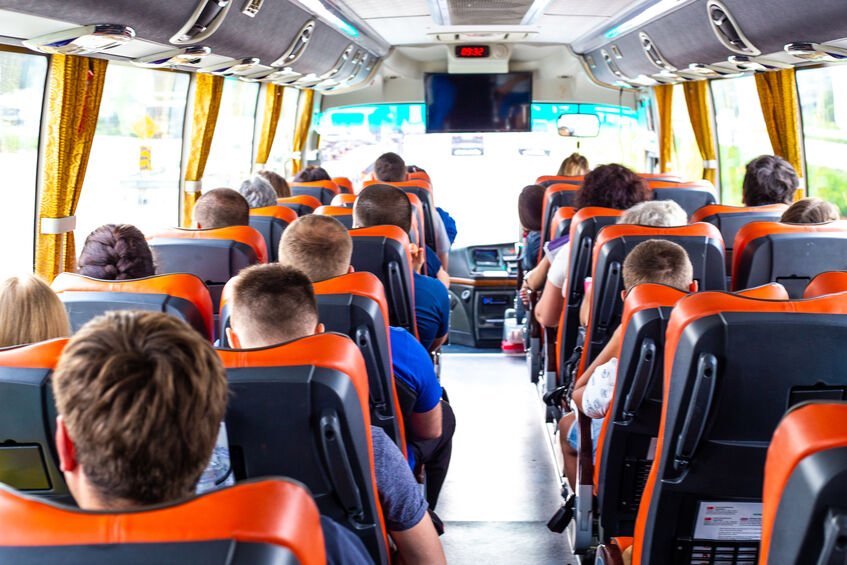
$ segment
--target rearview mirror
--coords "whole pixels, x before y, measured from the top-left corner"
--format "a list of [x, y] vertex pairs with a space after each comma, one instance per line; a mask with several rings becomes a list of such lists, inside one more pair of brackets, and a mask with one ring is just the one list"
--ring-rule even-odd
[[575, 137], [595, 137], [599, 135], [600, 124], [599, 117], [595, 114], [560, 114], [557, 120], [557, 128], [560, 136]]

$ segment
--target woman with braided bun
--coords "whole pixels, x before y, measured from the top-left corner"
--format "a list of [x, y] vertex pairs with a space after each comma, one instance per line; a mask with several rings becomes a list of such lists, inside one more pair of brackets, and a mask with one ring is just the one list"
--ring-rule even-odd
[[143, 278], [156, 274], [152, 253], [142, 232], [131, 224], [107, 224], [97, 228], [87, 237], [78, 261], [78, 273], [90, 277], [105, 280], [123, 280]]

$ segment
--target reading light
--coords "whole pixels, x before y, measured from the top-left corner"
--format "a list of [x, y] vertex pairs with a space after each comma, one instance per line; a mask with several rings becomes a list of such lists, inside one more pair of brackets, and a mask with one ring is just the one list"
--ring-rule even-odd
[[181, 28], [169, 39], [170, 43], [179, 45], [199, 42], [211, 36], [221, 25], [232, 5], [231, 0], [200, 0], [189, 18]]
[[250, 69], [259, 63], [261, 59], [248, 57], [249, 58], [235, 59], [227, 61], [199, 69], [198, 72], [206, 73], [223, 76], [230, 76]]
[[309, 20], [303, 25], [295, 38], [283, 54], [270, 65], [273, 67], [280, 67], [290, 65], [300, 58], [304, 52], [311, 38], [316, 25], [314, 20]]
[[710, 0], [707, 4], [707, 10], [710, 24], [718, 39], [726, 48], [736, 53], [749, 56], [759, 56], [761, 52], [745, 35], [731, 13], [721, 1], [717, 0]]
[[790, 66], [783, 63], [756, 57], [752, 57], [741, 55], [729, 56], [727, 60], [740, 71], [745, 72], [764, 72], [789, 68]]
[[319, 0], [294, 0], [299, 4], [309, 10], [314, 14], [333, 26], [352, 37], [358, 37], [359, 33], [357, 29], [331, 11]]
[[281, 83], [290, 81], [303, 76], [289, 68], [284, 69], [267, 69], [248, 75], [239, 76], [239, 79], [248, 82], [262, 82]]
[[623, 23], [607, 31], [603, 36], [607, 39], [612, 39], [644, 25], [650, 21], [666, 13], [687, 0], [662, 0], [657, 3], [649, 7]]
[[688, 72], [696, 75], [702, 78], [712, 78], [731, 77], [738, 76], [739, 73], [723, 69], [719, 67], [697, 63], [692, 63], [684, 70], [681, 72]]
[[148, 68], [155, 68], [174, 67], [180, 65], [191, 65], [199, 63], [203, 57], [208, 56], [211, 52], [211, 48], [206, 46], [191, 46], [183, 48], [176, 49], [134, 59], [130, 62], [138, 66]]
[[333, 78], [338, 75], [350, 57], [355, 46], [351, 43], [341, 54], [338, 59], [330, 70], [322, 74], [319, 78], [321, 81]]
[[53, 54], [80, 55], [97, 53], [127, 43], [135, 37], [136, 33], [132, 27], [116, 24], [92, 24], [41, 36], [23, 41], [23, 45], [32, 50]]
[[792, 56], [814, 62], [840, 62], [847, 59], [847, 50], [841, 48], [810, 42], [796, 42], [784, 45], [784, 50]]
[[673, 72], [678, 70], [664, 58], [648, 34], [644, 32], [640, 32], [639, 37], [643, 50], [651, 63], [662, 71]]

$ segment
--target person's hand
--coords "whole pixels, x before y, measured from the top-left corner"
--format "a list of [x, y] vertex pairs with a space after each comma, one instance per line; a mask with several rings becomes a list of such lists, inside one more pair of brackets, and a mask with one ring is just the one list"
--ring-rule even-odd
[[525, 285], [520, 289], [519, 294], [521, 300], [525, 306], [529, 306], [529, 297], [530, 289]]
[[426, 258], [425, 249], [420, 247], [414, 243], [410, 243], [408, 248], [412, 259], [412, 267], [415, 273], [421, 273], [424, 263], [425, 265]]

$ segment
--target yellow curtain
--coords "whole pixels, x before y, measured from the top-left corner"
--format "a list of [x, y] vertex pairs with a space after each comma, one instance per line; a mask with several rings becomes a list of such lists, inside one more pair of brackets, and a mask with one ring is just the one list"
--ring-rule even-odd
[[714, 186], [717, 179], [717, 168], [716, 139], [709, 108], [708, 87], [707, 81], [692, 81], [683, 83], [683, 88], [691, 124], [703, 162], [703, 179], [709, 180]]
[[[795, 69], [787, 69], [755, 74], [755, 80], [768, 133], [774, 153], [789, 162], [795, 169], [799, 177], [803, 177], [803, 166], [800, 139], [799, 105], [796, 84]], [[798, 189], [797, 195], [802, 197], [804, 190]]]
[[47, 99], [46, 133], [41, 171], [41, 191], [36, 256], [36, 273], [48, 282], [61, 272], [75, 269], [75, 245], [72, 220], [65, 220], [75, 214], [85, 175], [97, 121], [108, 61], [71, 55], [53, 55], [50, 62], [49, 83]]
[[665, 84], [654, 87], [657, 103], [659, 118], [659, 142], [660, 164], [660, 172], [669, 172], [671, 169], [671, 159], [673, 143], [672, 118], [672, 105], [673, 85], [669, 84]]
[[224, 77], [203, 73], [195, 73], [196, 86], [194, 102], [191, 135], [191, 143], [185, 178], [183, 198], [182, 227], [190, 227], [192, 223], [192, 211], [194, 205], [201, 194], [201, 182], [210, 150], [222, 97], [224, 81]]
[[292, 174], [296, 174], [301, 169], [302, 165], [303, 151], [307, 140], [311, 125], [314, 95], [314, 90], [305, 90], [301, 100], [295, 128], [292, 151], [296, 155], [300, 155], [292, 162]]
[[264, 165], [267, 163], [274, 139], [280, 116], [282, 102], [283, 98], [284, 88], [271, 83], [267, 83], [265, 93], [265, 102], [260, 140], [256, 158], [256, 165]]

